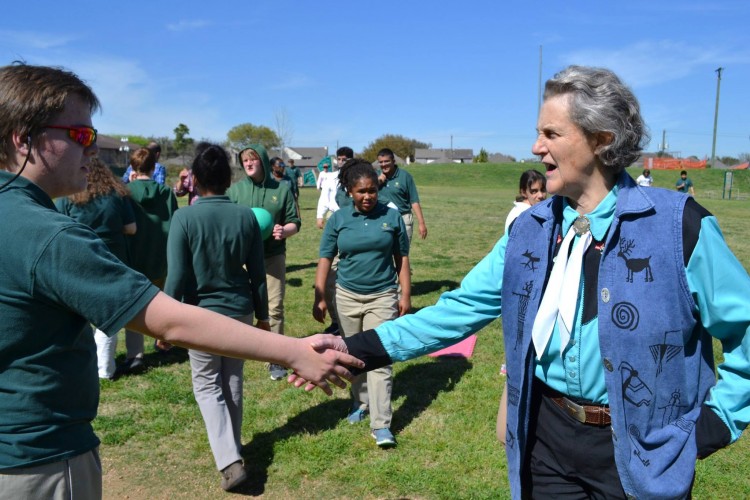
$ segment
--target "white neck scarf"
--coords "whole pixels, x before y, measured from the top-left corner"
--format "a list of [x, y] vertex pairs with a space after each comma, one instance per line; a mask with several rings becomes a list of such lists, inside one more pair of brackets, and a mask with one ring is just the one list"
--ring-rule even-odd
[[[574, 221], [562, 242], [558, 253], [532, 329], [532, 339], [537, 355], [537, 360], [541, 358], [552, 335], [555, 323], [557, 323], [560, 335], [560, 356], [569, 343], [577, 305], [582, 268], [583, 256], [592, 240], [589, 221], [585, 216], [580, 216]], [[580, 239], [574, 246], [569, 258], [567, 256], [571, 245], [576, 235], [581, 235]]]

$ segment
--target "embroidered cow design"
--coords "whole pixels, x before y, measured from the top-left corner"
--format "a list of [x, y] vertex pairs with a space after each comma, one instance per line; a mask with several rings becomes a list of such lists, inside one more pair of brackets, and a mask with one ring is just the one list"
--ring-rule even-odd
[[653, 282], [653, 276], [650, 263], [650, 256], [645, 258], [630, 258], [630, 252], [636, 246], [633, 239], [620, 238], [619, 244], [620, 246], [620, 250], [617, 255], [618, 257], [622, 257], [625, 261], [628, 272], [626, 281], [632, 283], [633, 281], [634, 273], [639, 273], [645, 270], [645, 282]]

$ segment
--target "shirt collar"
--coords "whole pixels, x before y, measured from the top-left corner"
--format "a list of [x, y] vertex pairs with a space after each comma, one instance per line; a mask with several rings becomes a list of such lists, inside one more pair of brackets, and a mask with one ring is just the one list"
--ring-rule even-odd
[[[589, 219], [591, 234], [596, 241], [603, 241], [614, 217], [619, 186], [615, 185], [614, 187], [597, 206], [593, 211], [584, 215]], [[572, 224], [580, 214], [569, 205], [567, 198], [563, 199], [563, 213], [562, 234], [566, 234]]]

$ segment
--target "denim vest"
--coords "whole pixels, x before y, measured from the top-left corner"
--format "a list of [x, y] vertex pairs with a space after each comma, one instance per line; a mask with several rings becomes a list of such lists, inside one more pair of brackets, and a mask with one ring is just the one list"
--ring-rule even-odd
[[[612, 418], [612, 430], [617, 470], [626, 494], [638, 498], [680, 498], [688, 495], [694, 474], [696, 457], [695, 426], [702, 405], [715, 381], [711, 338], [700, 323], [686, 278], [682, 231], [686, 195], [656, 188], [639, 188], [628, 174], [624, 173], [618, 179], [619, 191], [614, 219], [602, 248], [598, 273], [597, 300], [600, 350]], [[556, 243], [561, 235], [562, 199], [556, 196], [524, 212], [514, 223], [508, 238], [503, 280], [503, 323], [508, 380], [508, 410], [506, 447], [512, 494], [514, 498], [521, 498], [520, 477], [528, 440], [534, 350], [531, 344], [531, 330], [552, 265]]]

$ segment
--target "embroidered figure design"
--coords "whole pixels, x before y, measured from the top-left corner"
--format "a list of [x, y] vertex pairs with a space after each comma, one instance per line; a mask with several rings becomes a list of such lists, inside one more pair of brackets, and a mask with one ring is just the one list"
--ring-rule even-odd
[[665, 426], [674, 422], [677, 426], [681, 428], [676, 422], [679, 413], [679, 409], [684, 406], [680, 404], [681, 400], [681, 394], [679, 389], [675, 389], [672, 394], [668, 403], [664, 406], [658, 408], [663, 411], [662, 426]]
[[524, 268], [534, 271], [537, 269], [536, 264], [540, 262], [540, 257], [534, 257], [532, 252], [527, 249], [525, 253], [521, 255], [527, 259], [527, 261], [523, 263]]
[[515, 437], [513, 433], [511, 432], [509, 428], [507, 428], [506, 431], [506, 446], [509, 446], [512, 450], [514, 447], [515, 441]]
[[507, 389], [508, 393], [508, 397], [507, 400], [509, 405], [517, 406], [519, 402], [520, 397], [520, 393], [519, 388], [508, 385]]
[[657, 376], [662, 372], [663, 364], [667, 363], [682, 351], [683, 346], [679, 344], [671, 344], [667, 343], [667, 337], [670, 336], [679, 337], [681, 335], [680, 331], [667, 331], [664, 335], [664, 342], [660, 344], [650, 345], [649, 348], [652, 355], [653, 359], [657, 364], [657, 370], [656, 372]]
[[651, 390], [639, 376], [638, 371], [631, 365], [627, 362], [623, 361], [619, 368], [621, 373], [622, 387], [622, 393], [623, 403], [626, 401], [635, 406], [640, 407], [644, 405], [650, 406], [653, 394]]
[[526, 282], [523, 290], [526, 294], [513, 292], [513, 295], [519, 297], [518, 316], [517, 331], [514, 350], [516, 350], [522, 340], [526, 316], [533, 286], [534, 280]]
[[632, 303], [626, 302], [621, 302], [614, 304], [611, 313], [611, 318], [615, 326], [621, 329], [632, 331], [636, 329], [639, 323], [639, 313], [636, 307]]
[[633, 445], [633, 453], [641, 462], [647, 468], [650, 464], [650, 460], [644, 458], [641, 454], [645, 454], [643, 449], [639, 443], [640, 436], [640, 432], [638, 428], [634, 425], [629, 425], [628, 430], [629, 436]]
[[628, 273], [626, 281], [632, 283], [634, 274], [645, 270], [645, 282], [653, 282], [653, 276], [650, 264], [650, 256], [645, 258], [630, 258], [630, 252], [636, 246], [633, 239], [628, 240], [624, 238], [620, 238], [619, 244], [620, 246], [620, 250], [617, 255], [625, 260]]

